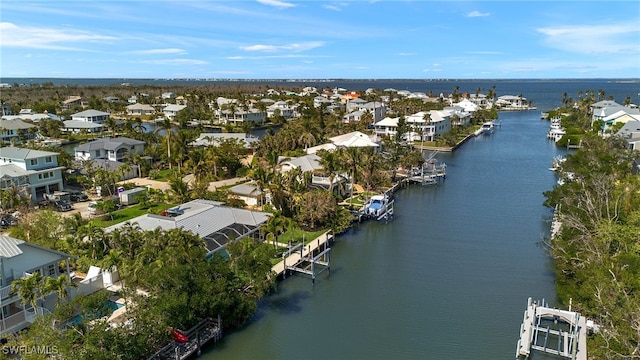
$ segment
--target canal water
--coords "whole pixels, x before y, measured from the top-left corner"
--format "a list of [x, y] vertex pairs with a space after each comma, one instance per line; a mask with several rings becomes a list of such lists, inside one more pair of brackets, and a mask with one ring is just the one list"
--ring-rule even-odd
[[540, 111], [499, 113], [503, 125], [492, 134], [473, 138], [453, 153], [435, 156], [447, 164], [447, 180], [435, 187], [410, 186], [395, 193], [395, 219], [388, 223], [371, 222], [360, 224], [336, 240], [331, 255], [331, 274], [323, 274], [313, 286], [309, 277], [295, 275], [279, 283], [278, 291], [263, 300], [258, 311], [246, 326], [226, 334], [222, 341], [207, 349], [201, 359], [513, 359], [520, 326], [528, 297], [555, 305], [554, 277], [551, 262], [539, 242], [550, 233], [551, 210], [543, 207], [543, 192], [552, 188], [556, 180], [550, 168], [553, 157], [564, 152], [545, 138], [549, 122], [540, 120]]

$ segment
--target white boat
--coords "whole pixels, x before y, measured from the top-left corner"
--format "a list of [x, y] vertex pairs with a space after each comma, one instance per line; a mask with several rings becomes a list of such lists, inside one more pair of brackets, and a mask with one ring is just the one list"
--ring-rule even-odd
[[483, 134], [489, 134], [493, 132], [494, 130], [494, 126], [493, 122], [486, 122], [482, 124], [481, 130]]
[[566, 133], [566, 131], [564, 129], [560, 128], [556, 128], [554, 129], [550, 129], [548, 133], [547, 134], [547, 138], [556, 141], [554, 142], [558, 142]]
[[387, 219], [393, 215], [393, 201], [389, 199], [389, 197], [385, 195], [373, 195], [365, 205], [364, 214], [366, 217], [373, 218], [377, 220]]

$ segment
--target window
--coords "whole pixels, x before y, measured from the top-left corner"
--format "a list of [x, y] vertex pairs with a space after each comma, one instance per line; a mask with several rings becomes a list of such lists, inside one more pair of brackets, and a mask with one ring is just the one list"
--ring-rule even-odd
[[101, 151], [100, 150], [96, 150], [96, 157], [99, 157], [101, 155]]
[[38, 164], [38, 160], [36, 159], [31, 159], [30, 161], [30, 165], [34, 166]]
[[47, 270], [48, 276], [52, 276], [56, 274], [55, 264], [50, 264], [49, 266], [48, 264]]
[[47, 163], [51, 163], [52, 162], [52, 158], [51, 156], [47, 156], [45, 159], [46, 164]]

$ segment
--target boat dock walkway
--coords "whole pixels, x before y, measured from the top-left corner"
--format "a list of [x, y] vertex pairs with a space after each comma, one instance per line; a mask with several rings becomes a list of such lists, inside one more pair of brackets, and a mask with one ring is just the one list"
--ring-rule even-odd
[[302, 243], [292, 247], [283, 254], [283, 260], [272, 267], [272, 271], [278, 276], [286, 277], [287, 271], [294, 271], [306, 274], [312, 276], [312, 283], [315, 283], [315, 278], [325, 270], [330, 271], [330, 266], [329, 257], [331, 248], [329, 246], [335, 235], [331, 231], [327, 231], [308, 243]]
[[533, 352], [545, 353], [572, 360], [587, 360], [587, 330], [590, 325], [586, 318], [575, 312], [550, 308], [534, 302], [529, 297], [520, 331], [520, 337], [517, 343], [516, 359], [529, 359]]
[[183, 360], [189, 358], [194, 355], [200, 355], [202, 346], [213, 340], [215, 342], [219, 341], [222, 336], [222, 321], [219, 315], [217, 319], [206, 318], [188, 330], [184, 332], [189, 341], [182, 343], [172, 341], [146, 360]]

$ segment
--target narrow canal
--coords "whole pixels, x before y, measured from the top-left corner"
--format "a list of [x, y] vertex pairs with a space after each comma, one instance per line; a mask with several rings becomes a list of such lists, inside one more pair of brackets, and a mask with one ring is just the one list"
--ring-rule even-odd
[[396, 193], [395, 218], [391, 223], [364, 223], [338, 238], [332, 252], [332, 268], [330, 276], [323, 274], [313, 287], [309, 278], [295, 275], [280, 283], [278, 291], [265, 299], [250, 323], [235, 332], [227, 333], [221, 342], [210, 348], [202, 355], [204, 359], [513, 359], [521, 321], [528, 297], [544, 299], [554, 306], [555, 292], [552, 265], [544, 251], [538, 244], [549, 232], [551, 211], [543, 206], [543, 192], [553, 187], [556, 177], [548, 169], [554, 156], [563, 152], [545, 138], [549, 122], [539, 120], [539, 111], [501, 113], [502, 126], [492, 134], [472, 139], [453, 154], [438, 154], [437, 158], [448, 164], [446, 182], [436, 187], [411, 186]]

